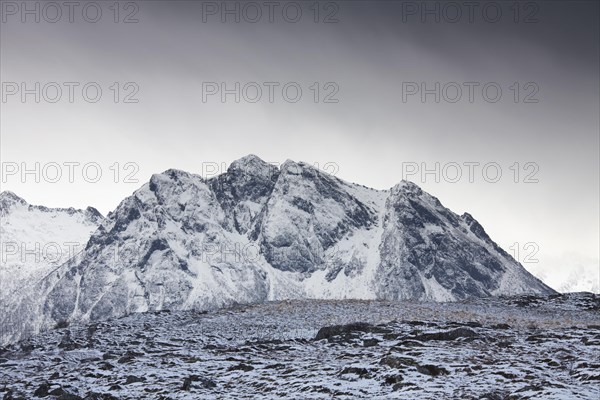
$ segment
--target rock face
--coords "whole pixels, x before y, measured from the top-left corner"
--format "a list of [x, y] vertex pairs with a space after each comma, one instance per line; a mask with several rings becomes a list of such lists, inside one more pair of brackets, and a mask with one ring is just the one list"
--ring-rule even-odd
[[340, 181], [305, 164], [288, 161], [282, 165], [279, 177], [260, 218], [255, 225], [251, 238], [257, 240], [267, 262], [276, 269], [284, 271], [313, 272], [321, 267], [325, 261], [324, 256], [327, 250], [339, 243], [341, 239], [355, 231], [368, 229], [377, 223], [377, 216], [375, 212], [349, 193]]
[[415, 298], [437, 300], [449, 300], [509, 293], [520, 293], [530, 291], [543, 294], [549, 289], [530, 274], [508, 254], [492, 241], [478, 222], [468, 213], [459, 216], [442, 206], [438, 199], [424, 192], [415, 183], [403, 182], [393, 187], [386, 203], [386, 212], [383, 222], [384, 230], [380, 246], [381, 260], [378, 271], [378, 298], [399, 299]]
[[211, 179], [208, 183], [220, 204], [225, 214], [228, 228], [243, 234], [247, 233], [253, 226], [254, 222], [270, 197], [279, 176], [279, 168], [264, 162], [256, 156], [250, 155], [231, 164], [226, 173]]
[[[90, 238], [84, 250], [32, 286], [31, 296], [24, 296], [9, 313], [27, 313], [32, 331], [50, 327], [61, 321], [98, 320], [137, 312], [170, 309], [210, 309], [233, 304], [297, 298], [328, 298], [446, 300], [525, 293], [550, 294], [552, 290], [534, 277], [489, 238], [482, 227], [469, 215], [458, 216], [442, 206], [440, 202], [412, 183], [403, 181], [387, 192], [345, 182], [306, 164], [289, 161], [277, 168], [252, 155], [233, 162], [226, 173], [208, 180], [182, 171], [170, 170], [152, 176], [150, 181], [123, 201], [100, 225]], [[7, 203], [21, 203], [5, 195]]]
[[54, 320], [77, 318], [95, 320], [111, 316], [151, 310], [178, 309], [196, 306], [204, 308], [218, 307], [237, 302], [259, 302], [267, 299], [268, 285], [265, 271], [232, 254], [244, 238], [236, 232], [229, 230], [231, 222], [237, 220], [235, 211], [227, 216], [214, 193], [201, 177], [176, 170], [171, 170], [152, 176], [149, 183], [124, 200], [92, 236], [82, 257], [67, 263], [60, 278], [53, 284], [44, 307], [46, 313]]

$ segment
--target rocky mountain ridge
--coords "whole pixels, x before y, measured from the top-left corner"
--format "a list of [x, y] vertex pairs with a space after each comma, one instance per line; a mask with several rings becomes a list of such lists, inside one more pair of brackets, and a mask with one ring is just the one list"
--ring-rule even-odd
[[251, 155], [232, 163], [226, 173], [209, 180], [177, 169], [155, 175], [110, 213], [91, 236], [83, 251], [67, 261], [26, 292], [9, 314], [24, 313], [31, 318], [8, 335], [12, 339], [53, 326], [60, 321], [88, 321], [164, 309], [213, 309], [237, 303], [253, 303], [274, 300], [311, 298], [330, 299], [364, 299], [453, 301], [467, 298], [528, 293], [551, 294], [555, 292], [533, 276], [489, 238], [479, 223], [470, 214], [456, 215], [413, 183], [404, 181], [385, 192], [346, 182], [302, 162], [287, 161], [277, 168]]

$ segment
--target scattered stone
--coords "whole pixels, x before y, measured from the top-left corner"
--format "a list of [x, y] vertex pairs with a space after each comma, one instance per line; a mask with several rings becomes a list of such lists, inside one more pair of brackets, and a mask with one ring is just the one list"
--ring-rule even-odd
[[341, 325], [337, 325], [324, 327], [319, 330], [314, 340], [316, 341], [326, 339], [331, 342], [337, 337], [338, 338], [346, 340], [350, 338], [353, 334], [370, 332], [371, 333], [390, 333], [391, 331], [382, 327], [373, 326], [373, 325], [365, 323], [351, 323], [353, 324]]
[[103, 393], [99, 393], [91, 392], [91, 391], [86, 394], [85, 400], [119, 400], [118, 398], [110, 394]]
[[69, 351], [74, 350], [80, 348], [80, 345], [75, 342], [71, 339], [70, 333], [71, 332], [67, 330], [63, 336], [60, 343], [58, 344], [58, 348], [60, 348], [66, 351]]
[[402, 382], [404, 378], [403, 377], [402, 375], [396, 374], [394, 375], [389, 375], [385, 377], [384, 382], [385, 384], [390, 385], [394, 385]]
[[26, 343], [22, 343], [20, 346], [22, 351], [27, 353], [33, 351], [35, 348], [36, 347], [32, 344]]
[[66, 392], [62, 393], [57, 399], [58, 400], [83, 400], [83, 398], [77, 395]]
[[54, 328], [55, 329], [63, 329], [68, 327], [69, 325], [69, 321], [65, 320], [61, 320], [57, 322]]
[[427, 364], [425, 365], [418, 365], [417, 367], [417, 371], [423, 374], [434, 376], [445, 375], [449, 374], [449, 371], [442, 367], [438, 367], [433, 365]]
[[114, 366], [111, 364], [107, 362], [104, 362], [100, 364], [99, 368], [103, 370], [110, 370], [114, 369]]
[[507, 393], [503, 392], [491, 392], [493, 393], [488, 393], [483, 395], [480, 400], [503, 400], [507, 399]]
[[122, 364], [123, 363], [129, 363], [133, 361], [136, 357], [142, 355], [141, 353], [137, 353], [130, 350], [128, 350], [117, 362]]
[[254, 367], [243, 363], [239, 363], [239, 364], [232, 366], [228, 368], [228, 371], [240, 370], [246, 372], [253, 370], [254, 370]]
[[403, 340], [399, 342], [394, 346], [397, 347], [421, 347], [425, 345], [420, 341], [416, 340], [412, 340], [408, 339], [410, 340]]
[[444, 341], [448, 341], [455, 340], [461, 338], [474, 338], [478, 336], [476, 332], [471, 329], [467, 328], [458, 328], [453, 330], [433, 333], [426, 333], [418, 335], [413, 338], [414, 340], [425, 341], [437, 340]]
[[391, 355], [387, 355], [380, 360], [380, 364], [388, 366], [392, 368], [401, 369], [405, 367], [412, 366], [417, 366], [418, 364], [414, 359], [406, 357], [402, 357]]
[[379, 344], [379, 340], [372, 338], [368, 339], [364, 339], [363, 342], [363, 346], [366, 347], [371, 347], [376, 346]]
[[191, 387], [192, 381], [193, 380], [189, 377], [188, 377], [184, 379], [182, 387], [182, 390], [189, 391]]
[[33, 395], [36, 397], [45, 397], [49, 395], [49, 387], [48, 383], [43, 383], [34, 391]]
[[49, 391], [48, 395], [54, 396], [59, 400], [82, 400], [82, 397], [79, 396], [71, 393], [65, 390], [61, 387]]
[[338, 374], [341, 376], [348, 374], [352, 374], [356, 375], [360, 378], [370, 378], [371, 376], [370, 372], [366, 368], [354, 367], [346, 367]]
[[518, 376], [515, 374], [503, 371], [498, 371], [494, 373], [498, 375], [499, 375], [505, 378], [513, 380], [517, 378]]
[[132, 376], [134, 375], [128, 375], [126, 379], [125, 384], [127, 385], [135, 383], [144, 382], [146, 381], [146, 378], [142, 377]]

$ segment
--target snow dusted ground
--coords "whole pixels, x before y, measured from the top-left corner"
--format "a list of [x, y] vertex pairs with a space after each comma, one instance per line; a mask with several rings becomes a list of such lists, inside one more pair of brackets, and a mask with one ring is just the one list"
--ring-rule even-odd
[[526, 296], [484, 299], [454, 303], [314, 300], [266, 303], [252, 306], [239, 306], [206, 313], [191, 311], [143, 313], [98, 323], [57, 329], [0, 349], [0, 395], [7, 399], [29, 399], [35, 396], [66, 399], [190, 399], [244, 399], [249, 398], [340, 399], [597, 399], [600, 394], [600, 298], [596, 295], [580, 293], [545, 297]]

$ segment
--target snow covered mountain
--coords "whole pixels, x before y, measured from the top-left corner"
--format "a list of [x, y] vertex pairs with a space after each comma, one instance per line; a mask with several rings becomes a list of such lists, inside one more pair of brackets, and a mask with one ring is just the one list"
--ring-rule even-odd
[[70, 208], [65, 209], [31, 205], [11, 191], [0, 192], [0, 229], [2, 262], [0, 264], [0, 299], [13, 296], [26, 284], [40, 279], [72, 257], [75, 253], [83, 250], [92, 232], [97, 228], [104, 218], [96, 209], [89, 207], [85, 210], [81, 210]]
[[553, 288], [562, 293], [577, 292], [588, 292], [600, 294], [600, 270], [597, 263], [593, 260], [583, 263], [579, 260], [575, 259], [564, 260], [564, 268], [545, 268], [546, 266], [542, 264], [535, 264], [528, 268], [530, 272]]
[[9, 339], [50, 327], [63, 320], [76, 321], [98, 320], [138, 312], [166, 309], [212, 309], [236, 303], [309, 298], [342, 299], [346, 298], [373, 299], [459, 300], [464, 298], [527, 293], [548, 294], [554, 291], [534, 277], [489, 238], [482, 227], [468, 214], [456, 215], [413, 183], [403, 181], [390, 190], [380, 191], [343, 181], [304, 163], [289, 161], [277, 168], [251, 155], [234, 162], [225, 174], [206, 180], [197, 175], [175, 170], [153, 175], [149, 181], [120, 204], [90, 237], [85, 249], [34, 285], [33, 295], [24, 299], [9, 312], [31, 316], [29, 320], [8, 332]]
[[91, 234], [104, 221], [104, 217], [92, 207], [82, 210], [71, 208], [50, 208], [28, 204], [24, 199], [9, 191], [3, 191], [0, 196], [0, 339], [20, 334], [20, 331], [29, 320], [29, 315], [22, 313], [21, 304], [35, 304], [43, 299], [37, 297], [37, 284], [53, 271], [58, 268], [75, 254], [83, 250]]

